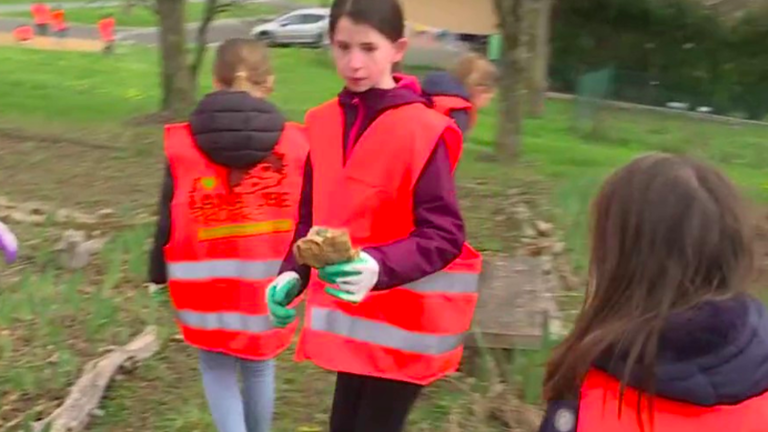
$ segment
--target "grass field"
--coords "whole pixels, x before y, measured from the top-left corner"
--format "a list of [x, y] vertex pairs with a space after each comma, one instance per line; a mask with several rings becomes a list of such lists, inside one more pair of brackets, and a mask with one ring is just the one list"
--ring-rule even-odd
[[[154, 27], [158, 25], [158, 18], [150, 9], [138, 6], [127, 10], [120, 6], [105, 6], [103, 7], [92, 7], [70, 8], [66, 9], [66, 20], [71, 23], [95, 25], [105, 14], [113, 14], [118, 27]], [[289, 11], [283, 5], [264, 3], [246, 3], [241, 5], [235, 5], [228, 10], [217, 15], [217, 19], [227, 19], [236, 18], [245, 19], [272, 16]], [[190, 23], [202, 21], [204, 9], [204, 2], [187, 2], [186, 7], [186, 21]], [[29, 11], [16, 11], [1, 14], [2, 16], [17, 17], [29, 17]], [[296, 0], [295, 4], [312, 6], [316, 5], [318, 1], [310, 0]]]
[[[155, 431], [162, 432], [212, 431], [201, 390], [193, 351], [169, 337], [175, 332], [168, 305], [154, 301], [139, 287], [145, 278], [147, 241], [153, 227], [141, 226], [116, 232], [94, 266], [83, 272], [71, 273], [58, 270], [50, 250], [62, 228], [47, 224], [15, 226], [24, 247], [20, 264], [0, 273], [0, 425], [36, 408], [46, 414], [63, 395], [86, 361], [97, 356], [102, 347], [124, 343], [148, 324], [159, 324], [165, 343], [160, 353], [112, 385], [103, 404], [103, 416], [97, 417], [89, 430], [101, 432]], [[34, 200], [93, 212], [109, 207], [126, 216], [154, 211], [162, 165], [161, 128], [128, 126], [129, 120], [157, 109], [158, 95], [157, 53], [147, 48], [121, 48], [111, 59], [98, 55], [4, 48], [0, 53], [0, 167], [6, 186], [0, 193], [20, 201]], [[485, 251], [511, 252], [518, 236], [509, 214], [511, 190], [525, 190], [543, 217], [552, 218], [562, 230], [575, 265], [583, 269], [588, 201], [605, 175], [638, 154], [654, 150], [687, 152], [703, 156], [723, 167], [758, 203], [768, 203], [768, 128], [721, 125], [649, 113], [610, 112], [600, 135], [586, 137], [573, 132], [571, 103], [550, 101], [546, 117], [526, 122], [524, 155], [516, 165], [506, 166], [477, 161], [491, 144], [496, 121], [492, 109], [482, 114], [459, 169], [460, 194], [472, 243]], [[457, 377], [431, 387], [411, 417], [409, 431], [504, 431], [490, 419], [486, 384]], [[333, 377], [309, 365], [292, 363], [288, 352], [280, 360], [275, 432], [321, 431], [328, 412]], [[293, 119], [300, 120], [304, 110], [333, 96], [341, 86], [322, 51], [284, 49], [272, 51], [278, 80], [274, 100]], [[534, 394], [540, 370], [526, 372], [526, 385]], [[19, 130], [38, 139], [3, 134], [6, 129]], [[208, 75], [201, 76], [201, 93], [210, 89]], [[18, 65], [24, 65], [24, 74], [16, 73]]]

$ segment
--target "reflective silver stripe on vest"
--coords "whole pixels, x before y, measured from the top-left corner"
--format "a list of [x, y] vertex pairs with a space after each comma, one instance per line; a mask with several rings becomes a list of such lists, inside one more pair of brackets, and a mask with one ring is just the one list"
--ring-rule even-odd
[[177, 311], [177, 317], [182, 324], [193, 328], [205, 330], [220, 330], [239, 331], [253, 333], [262, 333], [274, 328], [268, 315], [250, 315], [232, 312], [203, 313], [186, 310]]
[[339, 311], [320, 307], [313, 307], [311, 313], [311, 320], [310, 327], [314, 330], [327, 332], [352, 339], [404, 351], [428, 355], [438, 355], [447, 353], [457, 348], [463, 343], [464, 333], [456, 335], [437, 335], [408, 331], [389, 324], [357, 317], [353, 317]]
[[178, 262], [168, 263], [168, 271], [169, 279], [176, 280], [202, 280], [220, 278], [227, 278], [247, 280], [260, 280], [277, 276], [281, 261], [212, 260], [204, 260], [200, 261]]
[[452, 272], [444, 272], [439, 272], [405, 285], [404, 288], [422, 293], [453, 293], [457, 294], [466, 293], [476, 293], [478, 290], [479, 278], [479, 274]]

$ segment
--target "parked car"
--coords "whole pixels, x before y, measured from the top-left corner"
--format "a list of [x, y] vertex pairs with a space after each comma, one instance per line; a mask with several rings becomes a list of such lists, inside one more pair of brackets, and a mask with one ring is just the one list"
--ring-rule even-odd
[[272, 21], [255, 26], [250, 32], [253, 37], [273, 45], [303, 44], [320, 45], [327, 43], [328, 23], [330, 12], [329, 8], [307, 8], [296, 10], [279, 17]]

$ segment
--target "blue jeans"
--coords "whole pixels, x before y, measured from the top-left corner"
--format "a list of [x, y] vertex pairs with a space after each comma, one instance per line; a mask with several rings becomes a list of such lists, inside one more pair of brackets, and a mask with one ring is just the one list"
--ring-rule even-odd
[[[200, 350], [199, 360], [205, 394], [215, 424], [219, 432], [268, 432], [271, 426], [274, 404], [274, 396], [275, 364], [274, 360], [258, 361], [250, 361], [222, 353]], [[242, 394], [238, 379], [238, 370], [242, 379]]]

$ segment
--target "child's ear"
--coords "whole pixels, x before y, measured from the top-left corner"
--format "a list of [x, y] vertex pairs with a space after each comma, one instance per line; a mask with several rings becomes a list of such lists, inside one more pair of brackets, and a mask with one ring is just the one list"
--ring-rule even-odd
[[394, 60], [395, 63], [402, 61], [407, 50], [408, 46], [408, 42], [407, 38], [402, 38], [397, 41], [394, 44], [395, 57]]
[[223, 89], [223, 87], [219, 81], [214, 77], [212, 80], [213, 88], [215, 90], [219, 90]]

